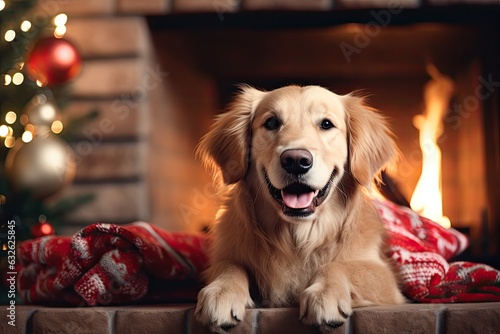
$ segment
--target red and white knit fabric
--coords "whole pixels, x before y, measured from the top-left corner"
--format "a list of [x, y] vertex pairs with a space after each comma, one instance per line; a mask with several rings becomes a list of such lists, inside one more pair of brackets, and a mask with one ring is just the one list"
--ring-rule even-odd
[[140, 300], [145, 302], [166, 300], [171, 301], [193, 301], [196, 296], [200, 283], [197, 277], [207, 264], [206, 250], [208, 241], [206, 235], [169, 232], [144, 222], [137, 222], [126, 226], [107, 224], [95, 224], [87, 226], [72, 237], [48, 236], [24, 242], [19, 246], [18, 255], [21, 265], [18, 277], [18, 290], [22, 298], [28, 303], [38, 304], [103, 305], [128, 303]]
[[410, 209], [398, 206], [391, 202], [374, 200], [375, 205], [389, 232], [390, 255], [397, 265], [402, 278], [403, 291], [407, 297], [416, 302], [437, 303], [495, 301], [500, 301], [500, 271], [486, 265], [468, 262], [459, 262], [447, 263], [450, 258], [461, 253], [468, 245], [468, 241], [465, 236], [452, 228], [447, 229], [432, 221], [420, 216]]
[[[49, 236], [20, 243], [18, 254], [20, 265], [18, 279], [18, 290], [22, 298], [29, 304], [105, 305], [138, 302], [167, 302], [194, 301], [201, 284], [200, 274], [207, 265], [207, 248], [210, 241], [206, 235], [169, 232], [144, 222], [139, 222], [128, 225], [96, 224], [86, 227], [72, 237]], [[409, 299], [419, 302], [459, 302], [500, 301], [500, 272], [486, 265], [463, 262], [447, 263], [448, 259], [466, 249], [467, 241], [463, 235], [452, 229], [445, 229], [430, 220], [420, 217], [412, 211], [384, 201], [375, 200], [374, 203], [389, 231], [390, 256], [394, 259], [402, 275], [403, 291]]]

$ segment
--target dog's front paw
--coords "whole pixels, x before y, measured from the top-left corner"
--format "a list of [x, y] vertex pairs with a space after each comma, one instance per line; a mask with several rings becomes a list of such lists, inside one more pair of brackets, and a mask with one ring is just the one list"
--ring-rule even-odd
[[318, 325], [322, 333], [327, 333], [338, 327], [342, 326], [347, 318], [352, 314], [352, 302], [349, 290], [347, 288], [340, 285], [329, 286], [321, 282], [316, 282], [302, 292], [300, 300], [300, 317], [303, 322], [309, 325]]
[[195, 313], [195, 318], [203, 324], [209, 326], [211, 331], [215, 333], [225, 333], [230, 329], [234, 327], [243, 319], [245, 312], [245, 307], [253, 305], [249, 292], [243, 289], [239, 289], [233, 286], [220, 284], [216, 281], [201, 290], [198, 296], [198, 301]]

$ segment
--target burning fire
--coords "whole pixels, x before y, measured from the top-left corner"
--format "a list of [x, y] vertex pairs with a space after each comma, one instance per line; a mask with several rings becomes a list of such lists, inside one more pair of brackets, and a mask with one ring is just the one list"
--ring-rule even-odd
[[425, 108], [422, 114], [414, 116], [413, 124], [419, 131], [419, 142], [422, 153], [422, 172], [410, 201], [411, 208], [426, 218], [434, 220], [444, 227], [448, 228], [452, 225], [447, 217], [443, 216], [441, 182], [441, 151], [437, 142], [443, 131], [443, 118], [448, 108], [449, 102], [454, 90], [454, 84], [452, 80], [438, 71], [436, 67], [432, 65], [428, 65], [427, 70], [431, 78], [426, 84], [424, 88], [424, 94]]

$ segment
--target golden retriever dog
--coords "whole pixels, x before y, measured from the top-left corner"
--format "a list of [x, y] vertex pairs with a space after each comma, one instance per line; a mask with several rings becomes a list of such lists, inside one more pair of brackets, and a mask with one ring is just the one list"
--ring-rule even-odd
[[[222, 333], [238, 324], [245, 316], [245, 308], [257, 305], [271, 307], [298, 306], [303, 323], [319, 326], [324, 333], [342, 325], [355, 307], [404, 303], [404, 298], [398, 288], [398, 280], [384, 253], [384, 227], [363, 188], [368, 188], [379, 171], [397, 151], [384, 117], [365, 105], [363, 99], [353, 94], [341, 96], [319, 86], [289, 86], [267, 92], [245, 86], [227, 112], [218, 116], [211, 129], [201, 140], [196, 153], [209, 167], [213, 167], [227, 189], [224, 204], [217, 215], [207, 277], [208, 285], [199, 292], [195, 317], [214, 332]], [[251, 296], [253, 289], [258, 293]]]

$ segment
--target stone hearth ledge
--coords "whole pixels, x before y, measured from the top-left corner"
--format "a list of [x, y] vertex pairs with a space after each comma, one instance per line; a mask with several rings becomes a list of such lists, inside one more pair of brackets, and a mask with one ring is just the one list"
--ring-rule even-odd
[[[208, 329], [201, 326], [193, 318], [194, 304], [178, 304], [174, 305], [137, 305], [113, 307], [101, 307], [59, 308], [38, 306], [18, 305], [15, 310], [15, 327], [8, 324], [10, 312], [5, 305], [1, 307], [0, 333], [19, 334], [57, 333], [80, 334], [88, 333], [97, 334], [128, 334], [145, 333], [149, 334], [180, 333], [209, 333]], [[500, 328], [500, 302], [485, 303], [443, 304], [407, 304], [395, 307], [368, 307], [355, 309], [345, 324], [334, 331], [334, 333], [437, 333], [442, 334], [497, 333]], [[304, 325], [299, 319], [299, 310], [295, 308], [247, 309], [245, 319], [229, 333], [320, 333], [317, 328]]]

